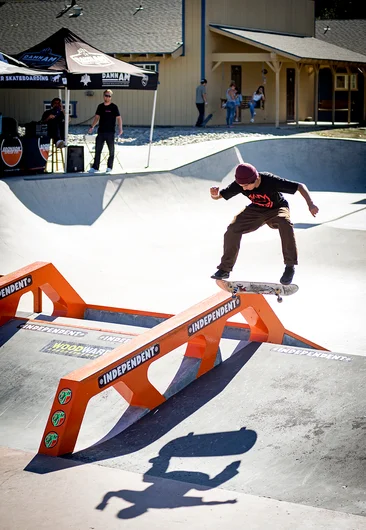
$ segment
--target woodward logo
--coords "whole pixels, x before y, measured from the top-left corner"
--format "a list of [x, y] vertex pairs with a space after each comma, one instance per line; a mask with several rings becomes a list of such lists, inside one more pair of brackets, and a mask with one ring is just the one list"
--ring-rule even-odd
[[229, 313], [235, 309], [240, 306], [240, 299], [241, 298], [237, 297], [217, 308], [198, 320], [190, 324], [188, 328], [188, 334], [189, 336], [201, 330], [215, 321], [219, 319], [223, 316]]
[[160, 348], [159, 344], [156, 344], [122, 363], [113, 369], [107, 372], [100, 377], [98, 381], [99, 388], [102, 388], [108, 384], [114, 381], [120, 377], [136, 368], [142, 364], [148, 361], [160, 353]]
[[47, 162], [49, 153], [50, 145], [49, 143], [41, 143], [41, 138], [39, 138], [38, 141], [38, 145], [40, 153], [43, 159]]
[[99, 53], [95, 52], [91, 52], [83, 48], [79, 48], [76, 54], [70, 56], [71, 59], [81, 66], [108, 66], [113, 65], [113, 61], [110, 60], [106, 55]]
[[270, 349], [272, 351], [276, 351], [282, 353], [294, 355], [314, 357], [317, 358], [322, 358], [330, 360], [340, 361], [347, 362], [351, 362], [352, 360], [350, 357], [322, 351], [301, 349], [290, 348], [278, 346]]
[[27, 277], [5, 286], [0, 289], [0, 299], [7, 298], [5, 297], [9, 296], [15, 292], [24, 289], [30, 285], [32, 284], [32, 276], [27, 276]]
[[4, 139], [1, 144], [1, 157], [5, 165], [9, 167], [13, 167], [17, 165], [20, 161], [22, 156], [23, 151], [21, 142], [19, 138], [10, 138], [8, 139]]
[[50, 353], [61, 354], [61, 355], [72, 356], [90, 359], [95, 359], [109, 351], [113, 350], [114, 348], [105, 347], [101, 348], [90, 345], [64, 341], [60, 342], [55, 339], [48, 344], [39, 351]]

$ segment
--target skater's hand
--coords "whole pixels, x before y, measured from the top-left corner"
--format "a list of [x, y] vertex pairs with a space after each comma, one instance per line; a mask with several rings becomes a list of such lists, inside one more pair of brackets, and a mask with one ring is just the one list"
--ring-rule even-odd
[[221, 196], [219, 191], [219, 187], [211, 187], [210, 190], [211, 198], [215, 200], [216, 200], [222, 197]]
[[310, 203], [309, 206], [309, 210], [311, 214], [315, 217], [319, 210], [319, 209], [314, 203]]

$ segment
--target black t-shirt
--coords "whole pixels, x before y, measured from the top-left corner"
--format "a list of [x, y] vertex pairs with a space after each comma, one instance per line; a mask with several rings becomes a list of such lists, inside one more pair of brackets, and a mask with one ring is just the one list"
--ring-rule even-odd
[[116, 117], [121, 116], [118, 107], [113, 102], [108, 105], [104, 105], [106, 104], [102, 103], [97, 106], [96, 115], [100, 116], [98, 132], [103, 133], [114, 133], [116, 124]]
[[251, 207], [263, 207], [273, 209], [284, 207], [288, 207], [288, 203], [283, 196], [282, 193], [287, 193], [294, 194], [298, 189], [298, 183], [293, 181], [287, 180], [267, 172], [259, 172], [261, 179], [260, 185], [252, 190], [245, 190], [235, 181], [226, 188], [219, 191], [222, 197], [227, 200], [241, 193], [249, 198], [252, 202]]

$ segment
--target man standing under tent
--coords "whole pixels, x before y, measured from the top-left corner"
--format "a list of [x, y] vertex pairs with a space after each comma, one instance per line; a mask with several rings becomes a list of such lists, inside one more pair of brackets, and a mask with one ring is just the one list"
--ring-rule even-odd
[[114, 158], [114, 151], [115, 147], [114, 142], [115, 129], [117, 120], [119, 131], [119, 135], [123, 135], [122, 120], [118, 107], [113, 103], [111, 101], [113, 93], [110, 89], [106, 89], [103, 94], [104, 102], [98, 105], [92, 124], [88, 132], [91, 134], [98, 123], [99, 123], [98, 132], [96, 139], [95, 154], [94, 162], [89, 172], [93, 174], [99, 171], [100, 161], [102, 150], [105, 142], [106, 142], [109, 150], [106, 173], [110, 173], [112, 171]]

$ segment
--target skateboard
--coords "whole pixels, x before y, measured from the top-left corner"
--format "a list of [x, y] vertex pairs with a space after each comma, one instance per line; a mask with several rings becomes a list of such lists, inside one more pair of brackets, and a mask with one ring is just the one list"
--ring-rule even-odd
[[283, 302], [282, 296], [288, 296], [297, 292], [299, 288], [297, 284], [284, 285], [277, 283], [251, 282], [220, 280], [216, 280], [217, 285], [222, 289], [232, 294], [233, 298], [238, 294], [244, 293], [259, 294], [276, 295], [279, 303]]
[[211, 112], [203, 121], [202, 123], [202, 127], [205, 127], [210, 120], [212, 119], [213, 115]]

